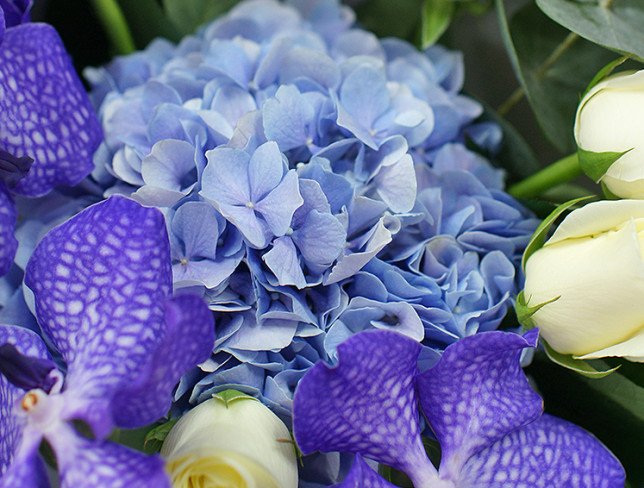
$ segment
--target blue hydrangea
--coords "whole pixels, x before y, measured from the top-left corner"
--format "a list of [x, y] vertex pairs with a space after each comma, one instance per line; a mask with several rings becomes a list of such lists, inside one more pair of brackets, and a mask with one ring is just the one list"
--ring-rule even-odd
[[203, 295], [216, 317], [217, 338], [211, 359], [183, 379], [174, 398], [194, 404], [230, 386], [258, 395], [284, 417], [290, 416], [294, 386], [317, 359], [334, 360], [337, 346], [349, 336], [370, 328], [396, 330], [422, 342], [421, 364], [431, 365], [446, 346], [465, 336], [498, 328], [519, 288], [519, 258], [538, 221], [503, 190], [504, 173], [465, 146], [470, 140], [490, 154], [499, 149], [502, 131], [494, 124], [477, 122], [483, 107], [460, 93], [464, 76], [461, 55], [436, 45], [423, 53], [401, 40], [381, 40], [354, 25], [355, 14], [336, 0], [247, 0], [176, 46], [157, 40], [148, 49], [89, 72], [106, 139], [96, 155], [94, 177], [108, 194], [121, 193], [164, 210], [171, 240], [175, 289]]

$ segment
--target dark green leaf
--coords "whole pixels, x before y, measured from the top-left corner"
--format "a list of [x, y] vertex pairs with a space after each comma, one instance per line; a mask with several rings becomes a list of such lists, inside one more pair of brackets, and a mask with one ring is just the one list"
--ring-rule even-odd
[[530, 256], [544, 245], [545, 242], [548, 237], [549, 230], [562, 213], [577, 204], [585, 200], [587, 200], [591, 197], [582, 197], [567, 202], [560, 205], [545, 218], [537, 228], [532, 236], [530, 241], [525, 250], [522, 261], [522, 266], [525, 271], [525, 265]]
[[177, 419], [173, 419], [158, 426], [149, 431], [145, 437], [144, 446], [146, 452], [159, 452], [167, 436], [178, 420]]
[[163, 0], [163, 5], [167, 15], [181, 34], [186, 35], [194, 33], [196, 29], [220, 15], [226, 12], [239, 1], [237, 0]]
[[548, 16], [568, 29], [595, 43], [624, 54], [633, 55], [644, 61], [644, 31], [642, 27], [644, 23], [644, 6], [641, 0], [547, 0], [537, 0], [537, 4]]
[[118, 0], [122, 11], [129, 25], [138, 48], [141, 49], [148, 45], [152, 40], [158, 37], [162, 37], [175, 42], [179, 41], [182, 37], [175, 27], [165, 14], [159, 3], [155, 0]]
[[579, 147], [578, 152], [579, 163], [585, 174], [595, 182], [598, 183], [613, 163], [628, 151], [618, 152], [605, 152], [597, 153], [580, 149]]
[[425, 0], [422, 13], [422, 28], [421, 32], [422, 42], [422, 48], [424, 49], [434, 44], [446, 30], [450, 24], [454, 13], [454, 0]]
[[413, 42], [417, 40], [417, 36], [421, 23], [423, 0], [370, 0], [365, 2], [361, 2], [356, 8], [357, 17], [361, 25], [370, 31], [381, 37], [391, 36], [401, 38]]
[[585, 377], [597, 379], [603, 378], [609, 375], [619, 369], [619, 366], [604, 370], [597, 370], [586, 361], [574, 358], [570, 355], [562, 354], [554, 350], [545, 340], [541, 339], [541, 342], [549, 359], [558, 365], [573, 371]]
[[613, 54], [576, 36], [549, 19], [533, 4], [528, 5], [515, 14], [509, 23], [506, 16], [503, 0], [496, 0], [503, 38], [516, 74], [540, 125], [548, 139], [562, 152], [567, 153], [574, 151], [576, 147], [573, 135], [573, 123], [580, 95], [599, 69], [614, 58]]

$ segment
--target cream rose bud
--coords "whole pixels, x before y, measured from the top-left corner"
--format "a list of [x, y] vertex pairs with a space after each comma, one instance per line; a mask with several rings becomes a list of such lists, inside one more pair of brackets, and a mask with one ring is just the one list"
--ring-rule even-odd
[[540, 328], [542, 337], [558, 352], [585, 359], [619, 356], [635, 361], [644, 362], [644, 200], [619, 200], [591, 203], [570, 213], [547, 242], [527, 260], [524, 294], [528, 306], [533, 307], [559, 297], [556, 301], [545, 305], [532, 316], [535, 325]]
[[606, 152], [627, 152], [617, 159], [610, 167], [601, 180], [612, 193], [623, 198], [644, 198], [644, 71], [617, 73], [594, 86], [582, 100], [577, 111], [575, 126], [575, 136], [578, 146], [583, 150], [597, 153]]
[[213, 486], [255, 488], [296, 488], [298, 483], [297, 461], [290, 434], [283, 422], [271, 411], [254, 398], [235, 392], [232, 400], [225, 400], [226, 395], [215, 397], [199, 405], [183, 416], [171, 430], [163, 445], [161, 453], [167, 462], [166, 466], [174, 488], [205, 488]]

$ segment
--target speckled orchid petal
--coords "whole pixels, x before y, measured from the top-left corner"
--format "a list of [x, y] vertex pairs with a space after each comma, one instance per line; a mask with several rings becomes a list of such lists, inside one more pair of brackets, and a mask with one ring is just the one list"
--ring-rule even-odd
[[316, 364], [300, 381], [294, 397], [294, 436], [304, 455], [315, 451], [330, 452], [336, 451], [356, 453], [404, 471], [419, 485], [434, 477], [436, 472], [426, 456], [420, 436], [419, 417], [414, 384], [417, 368], [417, 362], [421, 347], [419, 343], [400, 334], [387, 331], [370, 331], [353, 336], [338, 346], [338, 364], [332, 368], [323, 363]]
[[442, 455], [440, 470], [441, 476], [455, 481], [463, 464], [476, 452], [497, 441], [518, 428], [535, 420], [541, 415], [543, 407], [542, 399], [530, 386], [520, 364], [520, 356], [523, 349], [536, 346], [538, 332], [535, 328], [524, 336], [502, 332], [490, 332], [477, 334], [461, 340], [447, 348], [438, 364], [418, 377], [417, 387], [423, 411], [441, 445]]
[[34, 2], [34, 0], [0, 0], [0, 10], [3, 14], [5, 19], [7, 28], [15, 26], [30, 21], [30, 12]]
[[356, 455], [354, 462], [349, 472], [342, 482], [334, 486], [334, 488], [395, 488], [395, 486], [384, 479], [369, 466], [360, 455]]
[[54, 28], [46, 24], [21, 24], [6, 30], [0, 49], [0, 148], [18, 157], [30, 157], [34, 159], [30, 172], [12, 188], [16, 193], [27, 196], [42, 196], [58, 185], [71, 186], [77, 184], [93, 170], [92, 156], [102, 137], [99, 123], [88, 98], [60, 38]]
[[51, 231], [41, 240], [27, 266], [25, 282], [34, 293], [37, 318], [42, 328], [62, 355], [68, 366], [65, 391], [68, 415], [85, 420], [99, 437], [107, 435], [113, 426], [113, 415], [110, 403], [112, 395], [126, 385], [132, 384], [139, 375], [148, 373], [144, 368], [153, 352], [157, 350], [165, 327], [164, 303], [171, 290], [170, 251], [164, 218], [158, 210], [144, 207], [133, 201], [117, 195], [85, 210]]
[[145, 381], [137, 382], [118, 392], [114, 399], [113, 408], [116, 423], [119, 427], [128, 428], [142, 427], [155, 421], [167, 413], [172, 401], [172, 390], [182, 376], [191, 368], [207, 359], [211, 354], [215, 340], [213, 315], [201, 298], [194, 295], [181, 295], [166, 301], [165, 308], [165, 334], [161, 343], [151, 358], [148, 375], [144, 376]]
[[98, 442], [76, 436], [72, 438], [58, 437], [66, 440], [66, 444], [60, 447], [67, 449], [63, 455], [59, 455], [60, 449], [56, 449], [61, 484], [61, 488], [96, 488], [100, 487], [121, 488], [170, 488], [170, 482], [164, 469], [164, 462], [158, 455], [149, 456], [118, 444], [106, 441]]
[[5, 275], [11, 267], [17, 249], [18, 243], [14, 235], [14, 231], [16, 223], [16, 210], [12, 199], [4, 183], [0, 179], [0, 276]]
[[589, 488], [623, 488], [625, 483], [625, 472], [618, 460], [593, 436], [579, 427], [563, 420], [548, 415], [544, 415], [537, 420], [513, 432], [471, 457], [462, 468], [458, 486], [465, 486], [473, 488], [516, 488], [525, 486], [536, 487]]
[[[24, 428], [24, 420], [14, 414], [14, 408], [24, 391], [11, 384], [4, 376], [0, 375], [0, 487], [4, 488], [28, 486], [38, 488], [49, 486], [46, 482], [44, 467], [37, 455], [41, 437], [30, 435], [26, 438], [23, 434]], [[10, 344], [16, 348], [18, 352], [27, 356], [45, 360], [49, 358], [45, 345], [40, 337], [30, 330], [21, 327], [0, 325], [0, 344]]]

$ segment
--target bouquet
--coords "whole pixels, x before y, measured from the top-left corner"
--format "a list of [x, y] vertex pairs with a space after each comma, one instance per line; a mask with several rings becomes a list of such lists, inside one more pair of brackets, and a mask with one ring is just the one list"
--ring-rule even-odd
[[[346, 5], [337, 0], [155, 0], [79, 2], [77, 13], [55, 17], [56, 1], [0, 0], [0, 487], [425, 487], [642, 487], [644, 316], [644, 179], [641, 146], [644, 41], [635, 18], [644, 18], [644, 7], [565, 0], [539, 0], [508, 15], [503, 1], [455, 0], [364, 1]], [[442, 45], [495, 12], [520, 86], [497, 111], [467, 92], [462, 53]], [[507, 119], [524, 97], [560, 159], [547, 166]], [[86, 62], [80, 35], [83, 11], [99, 31], [102, 44]]]

